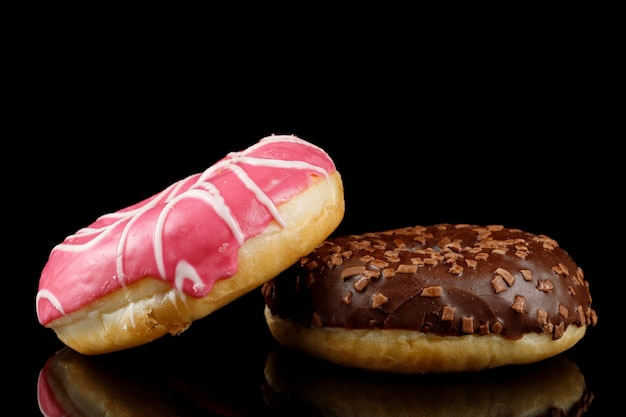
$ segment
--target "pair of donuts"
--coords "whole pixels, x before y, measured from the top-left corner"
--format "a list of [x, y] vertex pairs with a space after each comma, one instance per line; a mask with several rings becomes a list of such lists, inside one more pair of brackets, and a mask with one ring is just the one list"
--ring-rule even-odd
[[113, 352], [145, 344], [167, 334], [178, 335], [198, 320], [254, 289], [261, 288], [268, 328], [279, 344], [343, 366], [398, 373], [456, 372], [535, 362], [558, 354], [575, 345], [598, 320], [583, 271], [554, 239], [498, 225], [441, 224], [335, 237], [330, 237], [343, 219], [345, 208], [342, 178], [330, 156], [318, 146], [292, 135], [270, 135], [242, 151], [230, 153], [203, 172], [184, 178], [157, 194], [127, 208], [101, 216], [54, 247], [40, 277], [35, 307], [40, 324], [53, 330], [63, 343], [80, 353], [90, 355]]

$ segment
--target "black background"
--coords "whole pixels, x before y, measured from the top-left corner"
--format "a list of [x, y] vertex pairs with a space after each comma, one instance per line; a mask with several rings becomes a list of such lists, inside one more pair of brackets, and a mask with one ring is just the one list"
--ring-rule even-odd
[[[37, 415], [36, 377], [46, 360], [62, 346], [51, 331], [38, 325], [34, 305], [39, 274], [53, 246], [100, 215], [129, 205], [157, 192], [178, 179], [203, 170], [230, 151], [245, 149], [267, 134], [293, 133], [324, 148], [336, 163], [345, 183], [346, 214], [336, 234], [366, 232], [419, 224], [450, 223], [501, 224], [552, 237], [577, 260], [588, 278], [599, 323], [567, 354], [579, 365], [595, 398], [587, 416], [605, 415], [615, 401], [614, 387], [601, 376], [624, 368], [617, 355], [615, 330], [623, 327], [613, 316], [619, 313], [623, 263], [615, 237], [622, 235], [622, 214], [617, 201], [623, 190], [619, 174], [623, 161], [612, 125], [617, 114], [603, 96], [612, 86], [607, 79], [612, 59], [581, 38], [556, 42], [539, 53], [519, 38], [506, 47], [478, 41], [456, 39], [442, 48], [421, 39], [394, 49], [374, 36], [358, 46], [345, 40], [330, 52], [311, 35], [306, 41], [279, 53], [268, 46], [287, 35], [276, 28], [270, 41], [255, 43], [253, 35], [244, 42], [227, 48], [214, 36], [197, 37], [199, 30], [153, 37], [151, 33], [136, 33], [129, 39], [110, 39], [113, 29], [102, 26], [86, 40], [79, 35], [87, 29], [41, 31], [14, 63], [18, 89], [8, 115], [17, 128], [11, 135], [14, 148], [3, 151], [8, 187], [4, 200], [8, 220], [4, 246], [10, 248], [6, 262], [18, 268], [5, 279], [19, 286], [10, 293], [10, 304], [18, 307], [18, 315], [5, 313], [5, 344], [16, 352], [5, 358], [8, 367], [16, 356], [21, 359], [15, 374], [27, 399], [25, 405]], [[272, 342], [263, 323], [260, 291], [254, 291], [194, 325], [179, 338], [158, 341], [144, 351], [160, 362], [155, 367], [186, 366], [186, 359], [158, 354], [177, 350], [175, 344], [219, 344], [236, 341], [261, 362]]]

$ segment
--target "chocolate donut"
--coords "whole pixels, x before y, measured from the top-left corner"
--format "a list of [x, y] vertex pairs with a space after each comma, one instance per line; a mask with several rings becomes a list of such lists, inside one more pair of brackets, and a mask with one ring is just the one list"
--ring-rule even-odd
[[408, 373], [475, 371], [511, 364], [532, 363], [558, 354], [572, 347], [585, 335], [587, 327], [597, 323], [597, 314], [592, 308], [589, 287], [582, 270], [566, 252], [551, 238], [497, 225], [440, 224], [429, 226], [415, 226], [375, 233], [337, 237], [327, 240], [293, 266], [262, 286], [266, 320], [272, 334], [279, 343], [340, 365], [387, 372]]

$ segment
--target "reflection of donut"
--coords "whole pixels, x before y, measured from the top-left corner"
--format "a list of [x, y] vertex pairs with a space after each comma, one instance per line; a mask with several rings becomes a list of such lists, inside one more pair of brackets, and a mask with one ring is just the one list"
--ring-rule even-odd
[[128, 378], [111, 371], [109, 367], [91, 357], [81, 355], [65, 346], [49, 359], [40, 373], [38, 383], [38, 396], [39, 406], [44, 416], [98, 416], [102, 415], [129, 416], [150, 415], [155, 417], [176, 415], [175, 402], [169, 393], [153, 381]]
[[[127, 417], [148, 416], [152, 417], [169, 416], [211, 416], [215, 415], [244, 416], [258, 415], [260, 410], [267, 410], [258, 386], [262, 373], [262, 362], [254, 361], [261, 368], [251, 367], [251, 362], [244, 359], [242, 364], [223, 368], [215, 364], [185, 369], [181, 367], [155, 367], [154, 363], [162, 357], [162, 351], [152, 353], [157, 357], [151, 357], [151, 352], [116, 353], [105, 355], [82, 355], [67, 347], [63, 347], [48, 359], [40, 373], [37, 386], [38, 404], [43, 415], [51, 417], [70, 416], [110, 416]], [[228, 357], [231, 362], [237, 360], [226, 352], [209, 350], [223, 358]], [[183, 350], [169, 353], [184, 354]], [[254, 369], [253, 379], [250, 369]]]
[[440, 416], [470, 417], [481, 416], [531, 416], [536, 417], [573, 416], [581, 417], [586, 411], [593, 399], [592, 393], [587, 390], [584, 378], [575, 363], [561, 355], [533, 364], [521, 365], [470, 373], [408, 375], [375, 373], [342, 367], [290, 350], [281, 348], [271, 352], [266, 361], [264, 390], [266, 401], [272, 409], [281, 411], [280, 415], [317, 416], [357, 416], [396, 417], [420, 415], [433, 417]]
[[344, 214], [343, 184], [333, 162], [323, 149], [294, 136], [275, 135], [264, 138], [244, 151], [230, 153], [205, 171], [176, 182], [158, 194], [125, 209], [102, 216], [89, 226], [68, 237], [53, 249], [41, 275], [36, 303], [40, 324], [53, 329], [65, 344], [84, 354], [106, 353], [144, 344], [164, 335], [181, 333], [196, 319], [203, 317], [262, 284], [309, 252], [337, 227]]
[[471, 371], [511, 364], [530, 363], [550, 357], [569, 349], [583, 337], [588, 325], [596, 325], [597, 318], [591, 304], [588, 282], [584, 278], [582, 270], [553, 239], [501, 226], [481, 226], [441, 224], [427, 227], [418, 226], [377, 233], [339, 237], [326, 241], [292, 267], [263, 286], [266, 320], [273, 335], [284, 346], [295, 348], [342, 365], [385, 371], [405, 373]]

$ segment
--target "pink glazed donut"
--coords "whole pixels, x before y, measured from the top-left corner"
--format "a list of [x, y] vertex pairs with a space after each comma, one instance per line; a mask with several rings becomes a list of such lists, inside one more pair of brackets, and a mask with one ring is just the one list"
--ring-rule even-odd
[[37, 316], [42, 325], [53, 330], [61, 341], [79, 353], [91, 355], [111, 352], [142, 345], [168, 334], [177, 335], [187, 329], [194, 320], [204, 317], [269, 280], [311, 251], [334, 231], [341, 221], [345, 210], [342, 179], [333, 161], [324, 150], [293, 135], [270, 135], [243, 151], [230, 153], [205, 171], [180, 180], [161, 192], [134, 205], [100, 217], [87, 227], [80, 229], [53, 248], [41, 274], [36, 301]]

